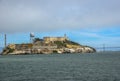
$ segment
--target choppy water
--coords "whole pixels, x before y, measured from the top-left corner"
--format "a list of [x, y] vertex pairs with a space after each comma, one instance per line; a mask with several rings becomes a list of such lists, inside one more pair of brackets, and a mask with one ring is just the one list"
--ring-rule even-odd
[[111, 52], [113, 53], [108, 52], [110, 53], [106, 53], [88, 54], [65, 54], [61, 55], [57, 54], [51, 55], [14, 55], [0, 56], [0, 81], [120, 81], [120, 52]]

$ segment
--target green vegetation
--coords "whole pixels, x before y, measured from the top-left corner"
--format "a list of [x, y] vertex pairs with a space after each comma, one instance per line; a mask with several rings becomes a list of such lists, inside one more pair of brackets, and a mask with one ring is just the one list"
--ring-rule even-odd
[[66, 43], [64, 42], [58, 41], [53, 42], [58, 46], [58, 48], [66, 47]]
[[8, 47], [6, 47], [3, 51], [3, 53], [6, 52], [6, 54], [11, 53], [16, 49], [12, 49]]
[[80, 45], [80, 44], [72, 41], [66, 40], [67, 45], [68, 44], [75, 45]]
[[12, 53], [15, 49], [8, 48], [9, 52], [7, 53]]
[[68, 40], [64, 42], [58, 41], [53, 42], [58, 46], [58, 48], [66, 47], [66, 44], [77, 45], [79, 46], [81, 44], [75, 43], [77, 42], [69, 41]]

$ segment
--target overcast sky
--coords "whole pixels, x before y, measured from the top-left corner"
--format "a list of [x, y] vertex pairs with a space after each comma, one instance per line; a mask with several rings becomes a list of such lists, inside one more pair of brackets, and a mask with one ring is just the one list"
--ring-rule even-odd
[[[79, 41], [79, 43], [83, 43], [83, 44], [87, 43], [88, 45], [92, 43], [83, 42], [85, 41], [85, 40], [97, 42], [100, 44], [104, 43], [105, 41], [105, 44], [108, 38], [110, 40], [109, 42], [113, 43], [117, 41], [120, 41], [120, 34], [118, 30], [120, 30], [120, 0], [0, 0], [0, 33], [6, 33], [10, 35], [18, 35], [18, 33], [20, 34], [32, 32], [42, 33], [43, 37], [45, 35], [50, 35], [50, 34], [44, 34], [52, 32], [51, 35], [53, 35], [57, 32], [56, 36], [57, 35], [59, 35], [62, 33], [68, 33], [69, 36], [72, 40]], [[118, 42], [114, 44], [118, 46]], [[96, 45], [97, 43], [93, 44]], [[82, 37], [81, 38], [81, 39], [78, 38]], [[106, 40], [105, 38], [108, 37], [107, 38]], [[73, 35], [74, 33], [74, 37]]]

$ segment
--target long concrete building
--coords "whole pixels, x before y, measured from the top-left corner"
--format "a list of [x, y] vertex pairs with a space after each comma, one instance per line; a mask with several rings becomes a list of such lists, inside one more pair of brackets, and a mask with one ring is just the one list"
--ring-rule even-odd
[[58, 41], [63, 42], [67, 40], [69, 40], [66, 35], [65, 33], [64, 37], [44, 37], [43, 39], [46, 43]]

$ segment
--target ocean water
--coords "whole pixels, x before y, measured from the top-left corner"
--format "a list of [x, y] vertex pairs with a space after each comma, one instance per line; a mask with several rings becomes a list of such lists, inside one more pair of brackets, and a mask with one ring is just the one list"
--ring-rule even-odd
[[101, 53], [85, 54], [62, 54], [44, 55], [36, 55], [38, 54], [32, 55], [8, 55], [0, 56], [0, 81], [120, 81], [120, 52], [104, 52], [106, 53], [99, 52]]

